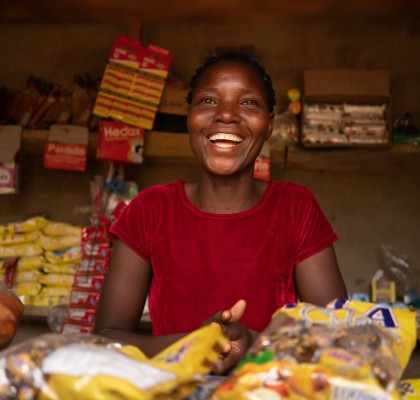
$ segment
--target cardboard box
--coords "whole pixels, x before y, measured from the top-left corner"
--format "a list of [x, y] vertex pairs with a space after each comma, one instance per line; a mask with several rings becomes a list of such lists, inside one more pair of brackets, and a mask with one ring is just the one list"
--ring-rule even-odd
[[44, 168], [84, 171], [86, 169], [88, 134], [88, 130], [86, 127], [71, 125], [51, 125], [49, 132], [48, 141], [46, 142], [44, 152]]
[[189, 105], [186, 100], [189, 90], [187, 89], [182, 89], [174, 88], [170, 86], [166, 86], [163, 92], [160, 104], [158, 110], [158, 112], [162, 113], [180, 115], [187, 115], [188, 111]]
[[372, 302], [384, 302], [392, 304], [396, 302], [396, 286], [395, 281], [385, 280], [378, 280], [380, 281], [375, 281], [371, 283], [372, 295]]
[[[318, 70], [304, 70], [304, 86], [303, 109], [305, 109], [305, 104], [313, 103], [339, 105], [341, 104], [356, 105], [385, 105], [384, 119], [386, 126], [386, 131], [380, 143], [387, 144], [390, 142], [391, 124], [391, 111], [390, 78], [389, 71], [380, 69], [371, 70], [355, 69], [322, 69]], [[310, 143], [305, 143], [304, 132], [304, 123], [305, 115], [302, 113], [301, 140], [302, 144], [308, 147], [312, 147]], [[356, 143], [351, 142], [338, 144], [344, 146], [352, 146]]]
[[17, 125], [4, 125], [0, 127], [0, 194], [12, 194], [17, 193], [18, 189], [18, 169], [19, 171], [18, 154], [21, 141], [22, 127]]
[[104, 120], [99, 127], [97, 154], [96, 158], [99, 160], [132, 164], [139, 164], [143, 162], [144, 136], [144, 129], [137, 127]]

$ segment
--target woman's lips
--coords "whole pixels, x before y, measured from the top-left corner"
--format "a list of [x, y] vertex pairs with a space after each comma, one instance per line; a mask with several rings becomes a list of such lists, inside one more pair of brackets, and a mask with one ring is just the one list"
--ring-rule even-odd
[[243, 138], [234, 134], [222, 133], [218, 133], [210, 136], [209, 139], [212, 143], [218, 147], [223, 148], [230, 148], [234, 146], [235, 146], [243, 141]]

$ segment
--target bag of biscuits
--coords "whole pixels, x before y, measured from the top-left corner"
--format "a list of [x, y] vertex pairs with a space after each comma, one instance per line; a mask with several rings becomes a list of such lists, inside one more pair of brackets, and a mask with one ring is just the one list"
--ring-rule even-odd
[[378, 304], [337, 299], [324, 308], [307, 303], [300, 303], [282, 308], [275, 312], [269, 325], [257, 338], [243, 359], [224, 383], [215, 390], [211, 397], [212, 400], [287, 399], [332, 399], [336, 400], [345, 399], [395, 400], [401, 398], [398, 389], [402, 373], [416, 344], [415, 314], [406, 309], [394, 309]]

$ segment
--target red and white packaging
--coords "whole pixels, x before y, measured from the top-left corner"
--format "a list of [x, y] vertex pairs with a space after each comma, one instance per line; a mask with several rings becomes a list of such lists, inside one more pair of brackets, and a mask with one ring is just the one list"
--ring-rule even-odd
[[45, 145], [44, 152], [44, 167], [46, 168], [70, 170], [81, 171], [85, 171], [86, 167], [88, 136], [88, 130], [86, 127], [70, 125], [52, 125], [50, 128], [48, 140]]
[[82, 243], [81, 246], [82, 253], [82, 257], [83, 259], [91, 257], [98, 258], [107, 258], [111, 256], [112, 252], [112, 248], [110, 243]]
[[96, 314], [96, 310], [95, 308], [91, 308], [75, 307], [71, 306], [67, 308], [66, 315], [67, 319], [73, 321], [78, 321], [84, 323], [84, 324], [93, 325], [95, 321]]
[[106, 274], [109, 264], [109, 257], [107, 258], [96, 258], [88, 257], [90, 258], [86, 258], [82, 259], [78, 267], [78, 272], [82, 274]]
[[114, 41], [108, 61], [117, 63], [147, 72], [159, 75], [165, 77], [168, 75], [172, 58], [168, 50], [152, 45], [144, 47], [139, 40], [121, 36]]
[[89, 274], [76, 274], [74, 278], [73, 288], [80, 289], [96, 291], [100, 292], [104, 283], [105, 278], [105, 274], [97, 274], [93, 275]]
[[143, 162], [144, 136], [145, 133], [143, 128], [115, 122], [105, 121], [100, 124], [99, 129], [97, 151], [96, 158], [99, 160], [133, 164], [139, 164]]
[[266, 180], [266, 181], [270, 180], [270, 169], [271, 165], [270, 152], [269, 146], [268, 144], [264, 144], [263, 148], [260, 153], [260, 154], [257, 158], [254, 165], [254, 178], [257, 179]]
[[73, 288], [70, 297], [70, 306], [76, 306], [88, 308], [96, 308], [98, 305], [100, 296], [100, 292], [90, 290], [80, 289]]
[[92, 334], [93, 332], [93, 325], [84, 323], [79, 321], [66, 320], [63, 325], [61, 331], [61, 333], [66, 334]]

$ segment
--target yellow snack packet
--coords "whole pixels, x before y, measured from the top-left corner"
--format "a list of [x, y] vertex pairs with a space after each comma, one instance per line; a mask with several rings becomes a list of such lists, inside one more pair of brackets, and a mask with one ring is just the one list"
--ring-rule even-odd
[[95, 335], [67, 334], [47, 334], [11, 347], [0, 353], [0, 364], [6, 367], [0, 391], [0, 398], [20, 398], [31, 395], [39, 400], [90, 400], [94, 399], [121, 400], [150, 400], [184, 398], [192, 393], [200, 377], [209, 373], [213, 365], [227, 341], [219, 325], [209, 325], [191, 333], [152, 359], [148, 359], [141, 351], [132, 346], [123, 346]]
[[269, 326], [260, 334], [248, 351], [245, 357], [222, 385], [216, 389], [211, 398], [212, 400], [249, 399], [313, 399], [319, 400], [340, 399], [367, 399], [396, 400], [400, 398], [397, 390], [399, 379], [408, 361], [416, 343], [415, 315], [407, 310], [393, 309], [376, 304], [337, 299], [324, 308], [307, 303], [299, 303], [293, 306], [284, 307], [276, 311]]
[[67, 296], [44, 296], [40, 294], [32, 296], [28, 299], [28, 303], [27, 304], [38, 307], [51, 307], [59, 305], [68, 304], [70, 296], [70, 291]]
[[40, 235], [40, 231], [31, 231], [33, 232], [23, 233], [15, 233], [5, 234], [1, 236], [0, 237], [0, 246], [4, 246], [17, 245], [21, 244], [35, 241]]
[[25, 282], [33, 283], [37, 282], [38, 278], [42, 275], [41, 271], [35, 269], [31, 270], [20, 270], [18, 269], [15, 275], [13, 280], [13, 284], [16, 285], [22, 283], [27, 283]]
[[74, 280], [74, 276], [66, 274], [48, 273], [49, 274], [44, 274], [40, 276], [39, 275], [38, 282], [48, 286], [72, 286]]
[[19, 257], [36, 256], [42, 254], [43, 250], [41, 246], [36, 242], [32, 243], [33, 242], [24, 244], [18, 245], [0, 246], [0, 258], [10, 258]]
[[79, 266], [79, 264], [64, 263], [58, 264], [44, 263], [43, 265], [42, 263], [42, 268], [43, 272], [47, 273], [60, 274], [74, 275], [77, 271]]
[[81, 238], [82, 227], [69, 224], [62, 222], [50, 222], [42, 228], [42, 232], [47, 236], [65, 236], [69, 235], [74, 236], [80, 236]]
[[297, 319], [303, 320], [309, 323], [313, 322], [322, 323], [333, 326], [342, 326], [367, 325], [372, 324], [382, 328], [388, 334], [393, 337], [392, 346], [395, 355], [398, 359], [402, 372], [408, 364], [411, 354], [417, 342], [416, 313], [407, 309], [392, 308], [381, 304], [348, 300], [343, 300], [339, 299], [332, 302], [325, 308], [319, 307], [306, 303], [299, 303], [294, 307], [278, 309], [273, 316], [274, 317], [280, 313], [286, 314]]
[[53, 251], [62, 250], [76, 246], [80, 246], [81, 241], [81, 237], [78, 235], [54, 236], [49, 236], [41, 235], [38, 239], [38, 244], [46, 251]]
[[416, 379], [406, 379], [401, 381], [399, 385], [398, 391], [400, 395], [402, 400], [416, 400], [420, 399], [420, 378]]
[[81, 259], [81, 251], [80, 244], [79, 242], [79, 246], [72, 247], [65, 251], [65, 252], [61, 254], [57, 254], [51, 251], [46, 251], [44, 254], [47, 261], [52, 264], [73, 263], [79, 263]]
[[32, 232], [40, 229], [48, 223], [47, 219], [43, 217], [38, 216], [19, 222], [15, 222], [4, 225], [0, 225], [0, 234], [17, 233]]
[[26, 257], [20, 257], [17, 262], [18, 270], [22, 270], [39, 269], [45, 262], [43, 255], [36, 255], [38, 256]]

